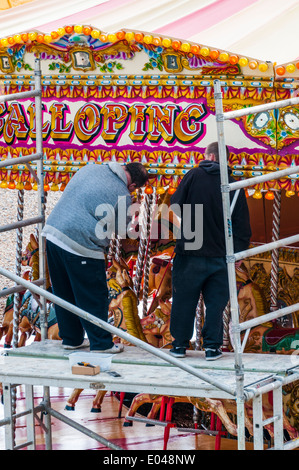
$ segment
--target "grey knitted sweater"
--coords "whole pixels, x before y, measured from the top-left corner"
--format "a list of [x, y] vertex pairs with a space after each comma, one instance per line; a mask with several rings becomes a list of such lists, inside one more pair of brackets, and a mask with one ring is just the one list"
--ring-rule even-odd
[[127, 186], [126, 172], [120, 164], [111, 162], [107, 165], [88, 164], [77, 172], [72, 178], [65, 189], [61, 197], [49, 216], [41, 234], [47, 238], [47, 234], [61, 242], [70, 249], [83, 256], [102, 259], [109, 246], [111, 235], [115, 232], [122, 236], [126, 235], [125, 231], [130, 220], [128, 210], [131, 204], [131, 198]]

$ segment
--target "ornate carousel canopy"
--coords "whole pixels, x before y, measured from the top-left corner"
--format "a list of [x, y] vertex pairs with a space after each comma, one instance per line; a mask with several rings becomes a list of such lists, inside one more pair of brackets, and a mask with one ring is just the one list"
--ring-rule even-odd
[[[102, 164], [111, 160], [121, 162], [142, 161], [151, 174], [151, 183], [159, 192], [174, 191], [184, 174], [202, 159], [207, 144], [216, 139], [215, 109], [213, 84], [215, 79], [221, 80], [225, 111], [286, 99], [297, 95], [299, 71], [295, 41], [287, 40], [295, 34], [292, 25], [299, 14], [298, 4], [294, 1], [241, 0], [195, 1], [94, 1], [78, 2], [64, 0], [65, 16], [54, 1], [36, 0], [3, 12], [0, 19], [0, 84], [3, 95], [28, 90], [34, 86], [34, 57], [41, 58], [43, 102], [43, 128], [46, 189], [63, 190], [70, 178], [81, 166], [91, 162]], [[299, 108], [293, 107], [250, 115], [226, 123], [226, 141], [230, 151], [230, 165], [236, 178], [250, 177], [298, 164]], [[35, 151], [35, 114], [33, 102], [29, 100], [0, 104], [0, 159], [27, 155]], [[299, 175], [293, 174], [288, 177], [251, 188], [247, 193], [257, 199], [264, 197], [271, 201], [275, 191], [283, 189], [284, 198], [299, 194]], [[0, 171], [0, 187], [34, 189], [34, 180], [26, 166], [16, 165]], [[273, 40], [270, 48], [269, 37]]]

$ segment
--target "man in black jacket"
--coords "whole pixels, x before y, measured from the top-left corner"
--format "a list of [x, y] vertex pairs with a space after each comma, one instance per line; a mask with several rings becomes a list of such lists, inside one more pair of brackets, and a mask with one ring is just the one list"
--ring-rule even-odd
[[[203, 344], [207, 361], [217, 359], [222, 355], [221, 348], [223, 341], [223, 312], [229, 300], [229, 292], [226, 259], [226, 251], [219, 161], [218, 142], [209, 145], [205, 152], [205, 159], [195, 168], [189, 171], [183, 179], [171, 199], [171, 205], [177, 204], [181, 210], [181, 236], [177, 239], [175, 251], [176, 255], [174, 260], [172, 277], [173, 301], [171, 314], [170, 331], [174, 339], [173, 346], [169, 353], [176, 357], [184, 357], [193, 334], [196, 309], [201, 292], [206, 308], [205, 322], [202, 330]], [[248, 207], [244, 190], [240, 190], [232, 215], [232, 223], [234, 242], [234, 251], [238, 252], [247, 249], [250, 241], [251, 233]], [[230, 196], [232, 201], [235, 192], [231, 192]], [[230, 181], [234, 181], [230, 175]]]

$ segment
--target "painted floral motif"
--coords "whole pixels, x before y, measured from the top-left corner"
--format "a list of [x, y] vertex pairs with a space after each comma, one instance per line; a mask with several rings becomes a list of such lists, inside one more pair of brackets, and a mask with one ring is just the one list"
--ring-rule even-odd
[[144, 47], [144, 45], [140, 45], [144, 51], [148, 54], [149, 58], [149, 62], [145, 63], [144, 66], [143, 70], [145, 71], [149, 70], [153, 70], [157, 68], [161, 71], [163, 71], [164, 67], [163, 66], [163, 61], [161, 55], [162, 51], [163, 53], [163, 49], [162, 47], [148, 48]]
[[53, 62], [47, 66], [50, 68], [48, 69], [52, 71], [57, 70], [60, 72], [58, 73], [69, 73], [71, 70], [71, 65], [68, 66], [61, 62]]
[[98, 62], [95, 63], [101, 72], [106, 73], [111, 73], [115, 71], [116, 70], [114, 69], [119, 70], [123, 69], [123, 66], [119, 63], [114, 61], [110, 61], [107, 63], [102, 64]]
[[24, 61], [24, 57], [26, 49], [26, 45], [24, 45], [20, 47], [9, 48], [7, 51], [8, 53], [11, 57], [12, 63], [16, 70], [19, 71], [23, 68], [26, 70], [33, 70], [31, 66], [27, 63]]

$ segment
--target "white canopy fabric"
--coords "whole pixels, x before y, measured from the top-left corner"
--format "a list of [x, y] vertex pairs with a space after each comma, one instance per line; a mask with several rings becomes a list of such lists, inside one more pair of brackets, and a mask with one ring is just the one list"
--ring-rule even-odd
[[61, 18], [71, 12], [74, 15], [79, 14], [87, 9], [94, 7], [99, 7], [104, 3], [110, 0], [35, 0], [28, 3], [17, 6], [0, 12], [0, 34], [1, 38], [24, 32], [31, 30], [43, 30], [42, 25], [46, 22], [53, 22], [58, 24]]
[[299, 50], [296, 33], [299, 21], [299, 0], [149, 0], [36, 0], [29, 3], [4, 11], [0, 12], [0, 29], [2, 37], [34, 29], [46, 33], [67, 25], [78, 24], [90, 25], [106, 33], [112, 33], [125, 29], [148, 32], [185, 40], [258, 59], [283, 64], [296, 59], [299, 55]]

